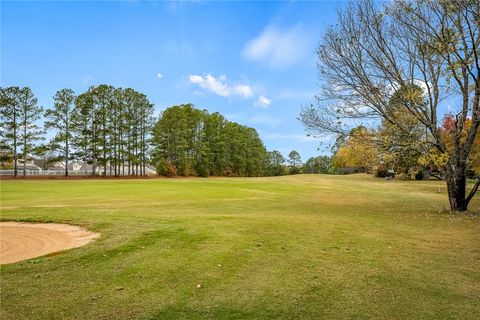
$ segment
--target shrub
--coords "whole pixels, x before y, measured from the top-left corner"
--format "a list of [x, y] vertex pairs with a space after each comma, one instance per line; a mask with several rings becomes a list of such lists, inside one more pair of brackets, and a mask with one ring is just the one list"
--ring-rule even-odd
[[363, 172], [363, 171], [361, 167], [341, 167], [336, 169], [338, 173], [339, 174], [343, 174], [343, 175], [359, 173]]
[[289, 174], [292, 175], [300, 174], [301, 173], [300, 168], [299, 168], [295, 166], [290, 166], [289, 170]]
[[387, 169], [382, 168], [378, 168], [375, 172], [375, 177], [382, 178], [384, 178], [388, 176], [388, 173]]
[[157, 162], [156, 169], [158, 175], [171, 177], [177, 175], [177, 169], [175, 165], [169, 161], [166, 161], [165, 159], [161, 159]]
[[169, 162], [167, 164], [167, 176], [171, 177], [173, 176], [177, 176], [177, 169], [175, 165], [173, 163]]
[[165, 159], [159, 159], [157, 163], [156, 164], [155, 168], [158, 175], [165, 176], [167, 175], [167, 163]]
[[228, 167], [225, 169], [224, 176], [231, 177], [235, 177], [236, 175], [234, 171], [233, 171], [231, 167]]
[[424, 174], [423, 170], [419, 170], [415, 175], [415, 180], [423, 180], [424, 178]]
[[198, 164], [197, 169], [196, 171], [198, 176], [203, 177], [208, 177], [210, 175], [210, 171], [207, 164], [204, 162], [202, 162]]

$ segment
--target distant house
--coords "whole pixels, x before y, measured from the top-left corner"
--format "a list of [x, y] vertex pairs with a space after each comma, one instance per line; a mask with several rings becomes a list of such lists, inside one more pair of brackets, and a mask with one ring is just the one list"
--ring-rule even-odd
[[78, 162], [72, 162], [74, 163], [69, 163], [68, 167], [69, 171], [77, 172], [82, 170], [83, 164]]
[[[65, 162], [61, 161], [52, 162], [48, 163], [43, 159], [28, 155], [26, 159], [26, 165], [27, 175], [63, 175], [65, 172]], [[92, 174], [93, 166], [92, 164], [85, 163], [81, 161], [74, 160], [68, 163], [68, 167], [69, 175], [76, 176], [88, 176]], [[145, 175], [157, 175], [155, 168], [146, 165], [145, 170]], [[95, 171], [96, 175], [102, 176], [104, 172], [105, 166], [97, 165]], [[119, 176], [128, 174], [128, 168], [126, 165], [117, 172]], [[107, 165], [106, 168], [107, 176], [114, 175], [114, 168]], [[18, 168], [20, 175], [23, 170], [23, 159], [18, 159]], [[136, 168], [132, 166], [130, 174], [140, 173], [141, 167], [138, 168], [139, 172], [135, 172]], [[12, 173], [4, 173], [2, 173], [8, 175]]]
[[55, 162], [53, 163], [48, 165], [47, 169], [50, 170], [59, 170], [64, 171], [65, 169], [65, 164], [62, 162]]
[[27, 155], [26, 159], [20, 158], [18, 160], [18, 169], [24, 169], [24, 165], [26, 170], [42, 170], [41, 168], [36, 161], [37, 159], [31, 156]]

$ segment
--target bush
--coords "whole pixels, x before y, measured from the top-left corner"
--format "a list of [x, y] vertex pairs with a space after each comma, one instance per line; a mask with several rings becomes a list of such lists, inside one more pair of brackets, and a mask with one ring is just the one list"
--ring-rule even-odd
[[382, 178], [384, 178], [388, 176], [388, 172], [387, 169], [381, 168], [380, 168], [375, 171], [375, 177]]
[[171, 177], [177, 175], [177, 169], [175, 165], [169, 161], [166, 161], [165, 159], [161, 159], [157, 162], [156, 169], [158, 175]]
[[354, 174], [363, 172], [362, 168], [360, 167], [339, 167], [341, 168], [337, 168], [336, 170], [338, 174], [346, 175], [349, 174]]
[[290, 166], [289, 170], [289, 174], [292, 175], [300, 174], [301, 173], [300, 168], [294, 166]]
[[423, 180], [424, 178], [424, 174], [423, 170], [419, 170], [415, 175], [415, 180]]
[[175, 165], [173, 163], [169, 162], [167, 164], [167, 176], [171, 177], [173, 176], [177, 176], [177, 169]]
[[202, 162], [198, 164], [197, 169], [196, 171], [198, 176], [203, 177], [208, 177], [210, 175], [210, 171], [206, 162]]
[[225, 169], [224, 176], [229, 177], [235, 177], [236, 175], [234, 171], [233, 171], [231, 167], [228, 167]]

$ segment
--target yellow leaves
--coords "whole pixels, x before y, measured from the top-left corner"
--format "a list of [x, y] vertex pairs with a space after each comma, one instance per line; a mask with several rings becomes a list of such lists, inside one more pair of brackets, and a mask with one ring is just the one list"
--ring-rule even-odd
[[434, 166], [438, 168], [442, 168], [447, 164], [449, 157], [447, 153], [440, 153], [437, 151], [433, 151], [433, 150], [419, 157], [418, 163], [423, 166]]
[[367, 168], [376, 165], [378, 162], [378, 152], [373, 143], [374, 136], [372, 132], [364, 127], [359, 127], [352, 130], [351, 135], [346, 142], [341, 145], [332, 159], [332, 165], [338, 168], [345, 167], [356, 167]]
[[[447, 152], [443, 153], [438, 152], [436, 149], [432, 149], [428, 154], [421, 157], [418, 164], [425, 165], [433, 165], [439, 168], [443, 167], [447, 164], [449, 157], [454, 151], [454, 139], [456, 127], [453, 117], [450, 115], [444, 118], [443, 124], [440, 130], [440, 135], [442, 140], [446, 147]], [[468, 160], [470, 168], [476, 172], [480, 172], [480, 134], [477, 133], [476, 139], [473, 143], [472, 149]], [[472, 124], [471, 119], [466, 119], [465, 122], [464, 127], [461, 134], [460, 143], [464, 144], [465, 142]]]

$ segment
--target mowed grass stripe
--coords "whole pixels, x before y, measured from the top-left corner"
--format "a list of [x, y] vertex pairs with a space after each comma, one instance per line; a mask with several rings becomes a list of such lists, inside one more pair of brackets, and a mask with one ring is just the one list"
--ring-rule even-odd
[[[387, 181], [364, 175], [344, 176], [302, 175], [276, 178], [243, 178], [53, 181], [1, 181], [1, 219], [64, 222], [83, 225], [103, 235], [95, 243], [54, 256], [40, 258], [1, 267], [1, 319], [311, 319], [324, 318], [347, 319], [480, 319], [480, 221], [478, 215], [455, 215], [442, 211], [448, 206], [444, 183], [435, 181], [419, 182]], [[471, 209], [480, 210], [478, 196]]]

